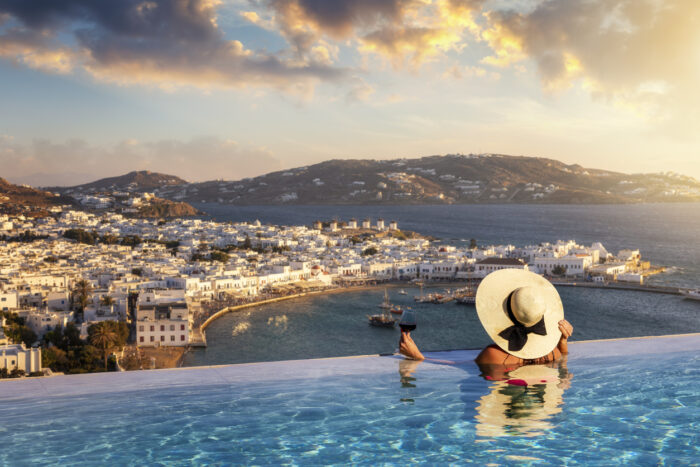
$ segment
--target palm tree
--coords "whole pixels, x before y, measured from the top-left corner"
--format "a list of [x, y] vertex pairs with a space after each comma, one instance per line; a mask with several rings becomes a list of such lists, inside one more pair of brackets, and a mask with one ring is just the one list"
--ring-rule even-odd
[[102, 349], [104, 359], [105, 371], [107, 370], [108, 350], [114, 347], [117, 337], [115, 332], [107, 327], [104, 322], [93, 325], [95, 326], [90, 336], [90, 341], [92, 345], [101, 349]]
[[90, 295], [92, 291], [92, 286], [90, 282], [84, 279], [81, 279], [75, 283], [73, 290], [73, 300], [75, 304], [77, 302], [79, 314], [83, 314], [84, 310], [88, 303]]
[[106, 307], [110, 307], [115, 304], [115, 302], [114, 298], [108, 295], [106, 295], [101, 298], [101, 305]]

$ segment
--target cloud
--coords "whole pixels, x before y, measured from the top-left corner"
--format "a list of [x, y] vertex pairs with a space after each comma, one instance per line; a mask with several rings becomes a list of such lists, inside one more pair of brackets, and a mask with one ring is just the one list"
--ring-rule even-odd
[[398, 67], [408, 63], [417, 66], [450, 50], [459, 50], [466, 45], [465, 37], [479, 30], [472, 15], [483, 1], [479, 0], [269, 0], [263, 4], [275, 12], [275, 18], [280, 30], [301, 57], [305, 56], [322, 37], [339, 41], [350, 40], [361, 52], [385, 57]]
[[[110, 147], [92, 145], [83, 140], [76, 139], [58, 143], [38, 138], [29, 144], [20, 144], [8, 136], [0, 136], [0, 167], [4, 167], [1, 176], [18, 183], [28, 183], [35, 186], [70, 185], [92, 181], [98, 178], [118, 175], [134, 170], [148, 170], [176, 175], [190, 181], [200, 181], [222, 178], [234, 180], [281, 169], [281, 162], [266, 148], [244, 146], [234, 141], [213, 137], [202, 137], [189, 140], [164, 140], [145, 142], [130, 139], [121, 141]], [[41, 172], [36, 171], [41, 166]]]
[[492, 11], [487, 14], [489, 25], [481, 35], [495, 52], [484, 59], [484, 63], [496, 66], [509, 66], [527, 59], [533, 61], [546, 89], [555, 90], [564, 89], [578, 82], [593, 95], [632, 109], [648, 116], [665, 117], [671, 108], [680, 116], [697, 118], [700, 95], [696, 85], [700, 80], [700, 11], [695, 0], [672, 0], [661, 2], [654, 0], [558, 0], [541, 2], [530, 12]]
[[276, 55], [248, 50], [240, 41], [227, 39], [217, 24], [216, 10], [221, 2], [213, 0], [123, 0], [116, 2], [96, 2], [92, 0], [58, 0], [35, 2], [20, 0], [0, 0], [0, 16], [13, 18], [12, 25], [0, 30], [0, 56], [37, 68], [48, 69], [65, 73], [77, 69], [85, 70], [97, 79], [120, 84], [153, 84], [170, 89], [181, 86], [212, 87], [237, 87], [251, 85], [269, 86], [285, 90], [306, 92], [318, 81], [336, 81], [343, 78], [345, 71], [309, 57], [305, 60], [291, 59], [282, 53]]
[[364, 81], [359, 79], [356, 83], [346, 95], [346, 101], [350, 103], [359, 102], [364, 102], [368, 101], [370, 97], [375, 93], [375, 89]]

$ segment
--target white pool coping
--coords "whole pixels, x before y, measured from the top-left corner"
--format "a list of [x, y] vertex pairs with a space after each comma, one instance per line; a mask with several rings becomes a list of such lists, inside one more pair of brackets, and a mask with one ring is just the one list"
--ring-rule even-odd
[[[263, 384], [283, 380], [308, 380], [376, 373], [397, 372], [397, 363], [404, 357], [392, 356], [367, 355], [350, 357], [282, 361], [142, 371], [99, 373], [76, 375], [61, 375], [49, 377], [0, 380], [0, 400], [38, 399], [106, 393], [151, 390], [162, 388], [187, 387], [228, 384]], [[700, 333], [691, 334], [570, 342], [568, 361], [572, 363], [578, 360], [614, 356], [631, 356], [685, 352], [690, 356], [700, 353]], [[480, 350], [455, 350], [442, 352], [426, 352], [427, 361], [420, 363], [421, 371], [440, 372], [471, 372], [469, 367], [446, 364], [444, 362], [463, 363], [472, 362]], [[474, 365], [474, 374], [479, 373]]]

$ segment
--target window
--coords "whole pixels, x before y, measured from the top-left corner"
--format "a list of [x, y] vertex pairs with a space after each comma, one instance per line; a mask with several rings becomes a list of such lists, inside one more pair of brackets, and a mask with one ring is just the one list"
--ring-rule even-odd
[[139, 326], [139, 331], [142, 332], [144, 331], [144, 326], [142, 325]]
[[161, 325], [160, 327], [160, 331], [165, 331], [165, 325]]
[[155, 326], [153, 325], [150, 326], [150, 330], [152, 333], [155, 329]]
[[175, 325], [171, 324], [170, 327], [170, 331], [174, 331], [175, 329]]
[[171, 342], [175, 341], [175, 337], [176, 336], [172, 335], [170, 337]]
[[185, 335], [181, 335], [180, 338], [181, 341], [184, 341], [185, 339]]
[[140, 337], [139, 341], [143, 343], [144, 341], [144, 336], [140, 336]]
[[162, 336], [160, 336], [160, 341], [163, 342], [165, 341], [165, 336], [160, 335]]
[[150, 336], [150, 342], [154, 342], [154, 336]]
[[184, 331], [185, 329], [185, 325], [183, 324], [180, 325], [180, 330]]

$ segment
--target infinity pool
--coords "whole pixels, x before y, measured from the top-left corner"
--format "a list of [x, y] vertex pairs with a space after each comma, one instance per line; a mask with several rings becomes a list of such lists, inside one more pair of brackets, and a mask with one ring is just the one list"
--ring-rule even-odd
[[679, 336], [571, 343], [569, 360], [563, 365], [525, 367], [507, 374], [489, 373], [486, 380], [473, 362], [476, 351], [461, 351], [430, 354], [440, 362], [409, 363], [392, 355], [266, 363], [188, 369], [68, 376], [0, 382], [0, 465], [116, 465], [361, 464], [426, 462], [434, 464], [474, 462], [481, 464], [597, 464], [674, 465], [691, 464], [700, 459], [700, 334]]

